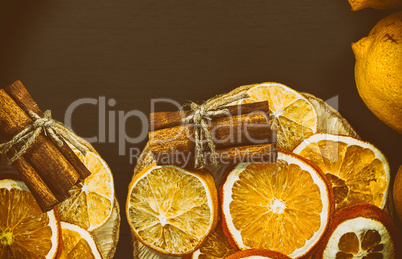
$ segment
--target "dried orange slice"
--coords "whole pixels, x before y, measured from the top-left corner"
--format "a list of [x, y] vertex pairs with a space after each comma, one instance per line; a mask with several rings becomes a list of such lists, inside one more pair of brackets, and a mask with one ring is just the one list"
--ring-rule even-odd
[[59, 259], [77, 259], [81, 258], [96, 259], [101, 259], [102, 257], [91, 234], [86, 230], [76, 225], [65, 222], [61, 222], [62, 234], [62, 248], [61, 253]]
[[24, 182], [10, 179], [0, 180], [0, 258], [16, 259], [25, 258], [56, 258], [60, 242], [60, 223], [56, 211], [52, 210], [46, 213], [43, 213], [30, 192]]
[[335, 199], [336, 210], [351, 205], [358, 203], [368, 203], [373, 204], [382, 209], [385, 207], [387, 198], [390, 180], [390, 172], [388, 163], [384, 155], [375, 147], [371, 144], [351, 137], [336, 135], [318, 133], [303, 141], [299, 146], [295, 148], [294, 152], [316, 164], [326, 175], [332, 185]]
[[225, 258], [228, 259], [239, 259], [243, 258], [254, 259], [260, 258], [279, 259], [290, 259], [290, 257], [278, 252], [270, 250], [256, 249], [250, 249], [248, 250], [240, 251]]
[[273, 128], [277, 129], [277, 144], [278, 148], [291, 151], [304, 139], [308, 137], [317, 131], [318, 122], [317, 115], [313, 105], [302, 95], [294, 90], [282, 84], [269, 82], [258, 84], [250, 88], [246, 93], [251, 97], [241, 100], [240, 103], [247, 103], [267, 100], [269, 104], [270, 116], [274, 117], [273, 122]]
[[97, 154], [87, 150], [86, 157], [78, 151], [74, 149], [75, 153], [89, 170], [91, 174], [85, 181], [74, 186], [69, 192], [71, 197], [58, 205], [61, 220], [70, 223], [75, 224], [89, 231], [97, 229], [104, 225], [111, 215], [113, 207], [114, 197], [114, 183], [112, 173], [106, 162]]
[[369, 259], [384, 258], [399, 258], [402, 253], [401, 248], [401, 238], [398, 229], [389, 216], [376, 206], [369, 204], [357, 204], [342, 209], [335, 213], [333, 224], [318, 248], [314, 258], [333, 258], [337, 259], [350, 258], [365, 258]]
[[218, 224], [214, 230], [209, 235], [201, 246], [195, 251], [190, 255], [184, 257], [184, 259], [223, 259], [237, 251], [230, 245], [225, 236], [223, 232], [221, 224]]
[[329, 224], [333, 211], [333, 195], [328, 181], [319, 169], [300, 157], [290, 153], [278, 152], [278, 158], [277, 163], [241, 163], [228, 173], [220, 189], [220, 194], [222, 198], [222, 217], [225, 234], [242, 250], [251, 249], [264, 249], [277, 251], [296, 259], [306, 255], [315, 247], [322, 237]]
[[144, 169], [134, 177], [129, 187], [126, 209], [127, 218], [132, 231], [138, 240], [147, 246], [159, 252], [170, 255], [183, 255], [191, 253], [198, 248], [215, 226], [218, 218], [217, 206], [217, 192], [213, 178], [207, 171], [189, 171], [173, 166], [160, 166], [150, 165]]

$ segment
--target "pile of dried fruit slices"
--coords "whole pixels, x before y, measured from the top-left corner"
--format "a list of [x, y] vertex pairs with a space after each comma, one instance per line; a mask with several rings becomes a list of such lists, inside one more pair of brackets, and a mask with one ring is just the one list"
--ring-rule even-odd
[[276, 164], [244, 163], [229, 167], [209, 168], [203, 171], [178, 168], [174, 166], [156, 166], [148, 149], [144, 150], [129, 188], [126, 210], [128, 220], [134, 235], [134, 258], [170, 258], [177, 255], [186, 258], [297, 258], [313, 256], [327, 258], [351, 258], [355, 256], [366, 256], [370, 258], [395, 258], [399, 250], [400, 235], [394, 223], [384, 210], [390, 202], [388, 198], [390, 179], [389, 165], [384, 155], [374, 145], [361, 140], [345, 119], [323, 101], [311, 95], [298, 92], [282, 84], [276, 83], [264, 83], [239, 87], [226, 96], [247, 92], [249, 97], [238, 102], [244, 103], [268, 100], [272, 121], [278, 133], [278, 160]]

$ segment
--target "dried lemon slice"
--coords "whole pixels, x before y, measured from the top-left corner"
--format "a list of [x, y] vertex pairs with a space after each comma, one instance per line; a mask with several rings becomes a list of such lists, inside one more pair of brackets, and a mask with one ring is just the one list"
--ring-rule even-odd
[[318, 123], [317, 114], [313, 106], [304, 96], [292, 89], [280, 83], [270, 83], [272, 82], [258, 84], [252, 87], [246, 92], [250, 97], [240, 101], [240, 103], [246, 103], [262, 101], [268, 101], [270, 116], [274, 117], [273, 124], [273, 128], [277, 129], [277, 142], [278, 148], [291, 151], [304, 139], [316, 132]]
[[333, 258], [337, 259], [348, 258], [399, 258], [402, 252], [400, 244], [401, 238], [397, 226], [393, 223], [392, 219], [376, 206], [369, 204], [357, 204], [342, 209], [335, 213], [333, 224], [318, 248], [314, 258]]
[[137, 238], [144, 244], [162, 253], [172, 255], [183, 255], [191, 253], [198, 248], [215, 226], [218, 218], [217, 209], [217, 193], [214, 181], [211, 175], [205, 171], [189, 171], [173, 166], [159, 166], [151, 165], [143, 170], [134, 177], [129, 187], [126, 210], [128, 221], [132, 231]]
[[381, 208], [385, 208], [388, 193], [390, 178], [390, 172], [388, 162], [382, 153], [375, 147], [371, 144], [351, 137], [336, 135], [318, 133], [303, 141], [293, 152], [313, 162], [324, 172], [331, 183], [334, 193], [336, 210], [351, 205], [358, 203], [368, 203], [373, 204]]
[[80, 183], [73, 187], [69, 192], [71, 197], [58, 205], [61, 220], [70, 223], [75, 224], [89, 231], [97, 229], [104, 225], [111, 215], [113, 207], [114, 197], [114, 183], [112, 174], [110, 169], [104, 160], [99, 155], [89, 151], [88, 150], [85, 157], [79, 151], [74, 149], [75, 153], [92, 174], [82, 183]]
[[237, 165], [234, 169], [229, 172], [220, 190], [220, 194], [222, 198], [222, 214], [225, 230], [229, 237], [241, 250], [250, 249], [264, 249], [277, 251], [293, 258], [298, 258], [304, 256], [310, 252], [320, 240], [328, 226], [333, 212], [333, 197], [329, 183], [321, 171], [300, 157], [289, 153], [278, 152], [278, 158], [277, 163], [245, 163]]
[[24, 182], [10, 179], [4, 179], [0, 181], [0, 258], [20, 259], [21, 258], [56, 258], [57, 253], [60, 242], [60, 223], [55, 210], [43, 213], [30, 192]]

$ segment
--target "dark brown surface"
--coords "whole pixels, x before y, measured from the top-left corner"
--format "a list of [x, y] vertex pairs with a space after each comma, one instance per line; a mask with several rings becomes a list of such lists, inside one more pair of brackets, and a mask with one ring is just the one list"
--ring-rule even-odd
[[[354, 58], [350, 44], [367, 35], [373, 26], [382, 18], [397, 10], [363, 10], [353, 13], [346, 0], [282, 1], [265, 0], [231, 1], [190, 1], [79, 0], [63, 1], [59, 0], [33, 1], [3, 0], [0, 9], [0, 84], [3, 88], [20, 78], [43, 109], [51, 109], [54, 118], [63, 121], [66, 109], [74, 101], [80, 98], [96, 98], [103, 96], [116, 99], [116, 105], [107, 110], [130, 111], [136, 109], [149, 115], [151, 98], [171, 97], [182, 103], [188, 100], [200, 102], [241, 85], [269, 81], [281, 82], [299, 91], [308, 92], [325, 100], [338, 95], [340, 112], [350, 123], [363, 139], [371, 142], [384, 152], [389, 160], [393, 177], [402, 161], [401, 154], [402, 136], [386, 126], [370, 112], [358, 95], [354, 79]], [[114, 171], [117, 197], [121, 205], [125, 204], [128, 183], [131, 179], [134, 165], [130, 165], [128, 156], [118, 156], [118, 143], [94, 143], [95, 147]], [[88, 105], [78, 108], [73, 115], [73, 129], [81, 136], [86, 137], [98, 135], [98, 111], [96, 106]], [[121, 235], [115, 258], [131, 258], [131, 245], [129, 229], [124, 213], [122, 213]], [[130, 136], [139, 136], [141, 129], [140, 121], [132, 117], [126, 125]], [[144, 147], [146, 141], [126, 147]], [[173, 107], [168, 105], [157, 109], [163, 111]]]

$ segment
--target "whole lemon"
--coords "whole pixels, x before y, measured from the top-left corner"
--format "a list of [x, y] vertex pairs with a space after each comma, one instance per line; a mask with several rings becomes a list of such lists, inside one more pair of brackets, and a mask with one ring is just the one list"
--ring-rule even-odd
[[398, 12], [387, 17], [378, 22], [367, 37], [363, 38], [359, 41], [351, 45], [356, 58], [355, 71], [355, 78], [358, 91], [365, 104], [379, 119], [392, 128], [402, 134], [402, 12]]
[[366, 8], [383, 9], [394, 8], [402, 6], [402, 1], [400, 0], [348, 0], [351, 6], [353, 11], [357, 11], [361, 9]]
[[399, 168], [398, 172], [397, 172], [393, 187], [393, 196], [395, 208], [398, 216], [402, 224], [402, 164]]

